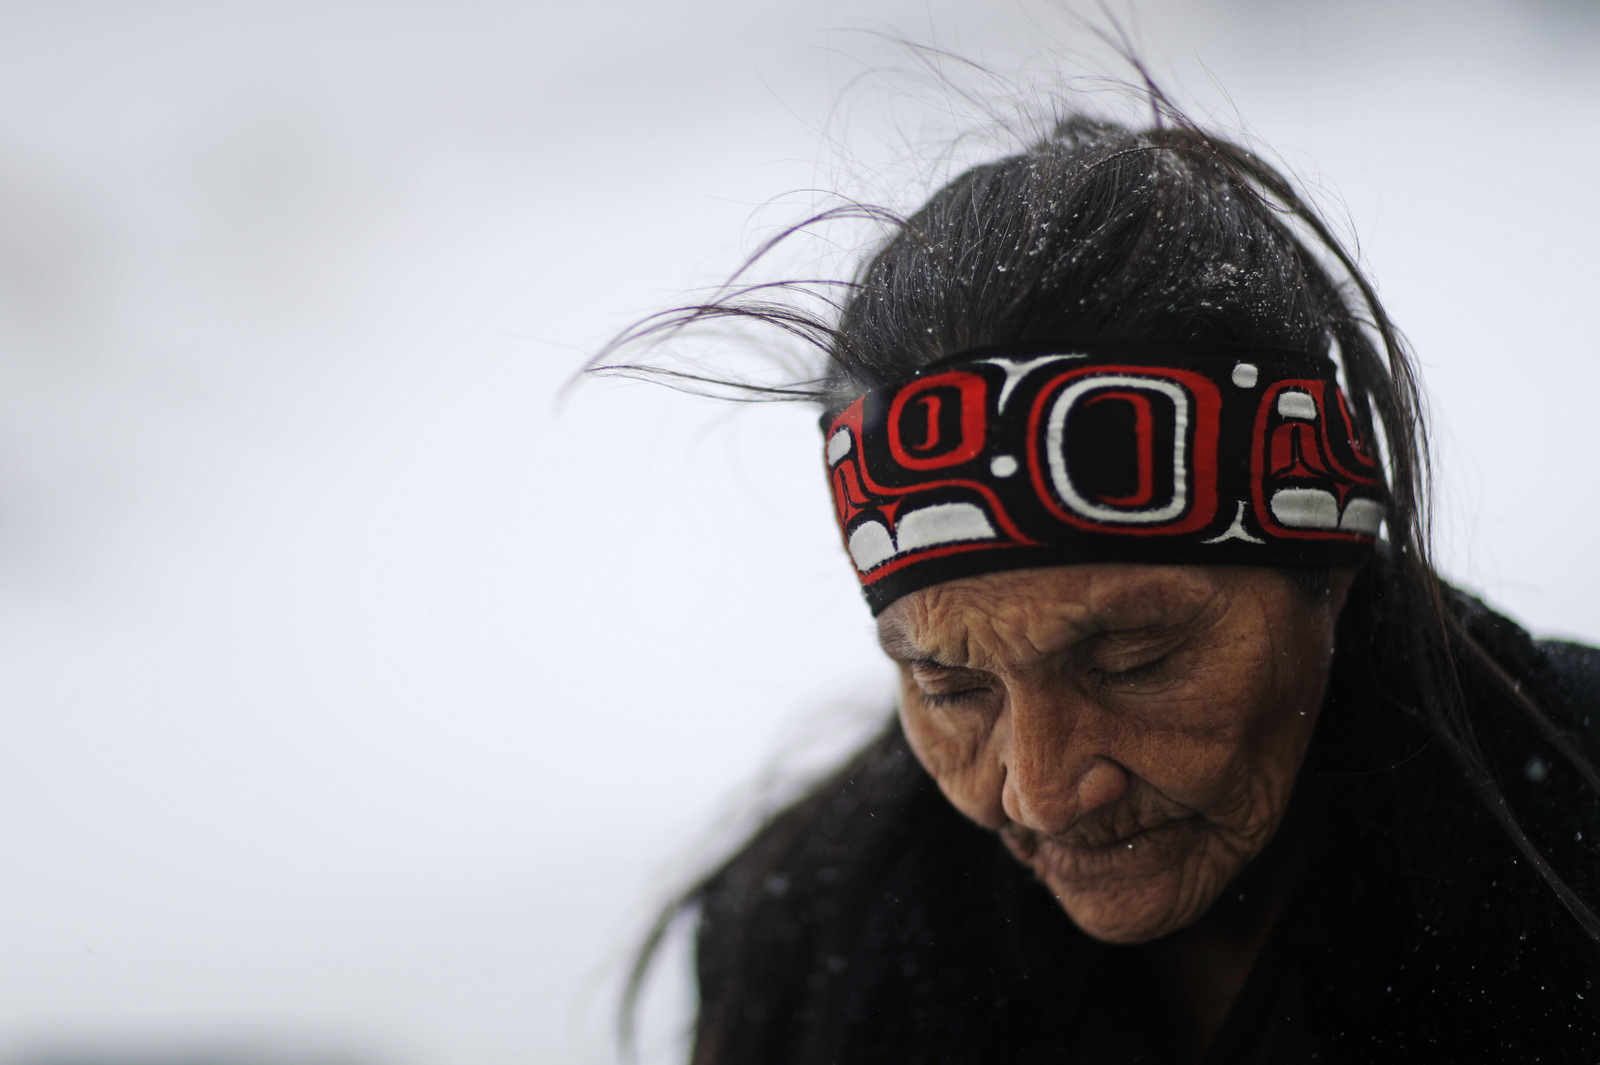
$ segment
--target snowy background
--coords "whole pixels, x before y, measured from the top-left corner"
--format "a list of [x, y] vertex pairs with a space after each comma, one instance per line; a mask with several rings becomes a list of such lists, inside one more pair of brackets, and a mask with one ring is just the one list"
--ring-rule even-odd
[[[828, 515], [809, 410], [723, 407], [642, 385], [587, 383], [558, 405], [558, 392], [584, 356], [628, 321], [722, 277], [767, 234], [817, 200], [803, 188], [894, 189], [905, 206], [962, 120], [912, 76], [862, 76], [909, 61], [884, 34], [937, 44], [997, 68], [1123, 73], [1059, 5], [1005, 0], [270, 3], [60, 1], [0, 4], [0, 1065], [102, 1061], [478, 1065], [603, 1061], [617, 973], [652, 909], [760, 805], [762, 772], [793, 780], [862, 733], [887, 706], [888, 682]], [[1440, 538], [1446, 569], [1542, 633], [1600, 636], [1594, 308], [1600, 216], [1600, 9], [1585, 2], [1150, 0], [1120, 11], [1149, 63], [1196, 113], [1275, 149], [1352, 234], [1428, 371], [1443, 470]], [[646, 1050], [668, 1062], [683, 996], [681, 950], [658, 982]]]

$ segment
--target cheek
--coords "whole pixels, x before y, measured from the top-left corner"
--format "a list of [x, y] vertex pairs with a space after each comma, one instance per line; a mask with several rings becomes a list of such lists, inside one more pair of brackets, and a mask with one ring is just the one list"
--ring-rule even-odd
[[1196, 695], [1157, 708], [1145, 718], [1152, 726], [1135, 740], [1137, 751], [1128, 767], [1170, 798], [1224, 821], [1269, 819], [1287, 795], [1315, 723], [1321, 685], [1280, 686], [1271, 669], [1259, 667], [1218, 671], [1190, 688]]
[[899, 714], [903, 729], [914, 754], [952, 804], [967, 817], [984, 826], [997, 829], [1005, 823], [1001, 799], [1004, 776], [997, 759], [992, 757], [993, 723], [976, 714], [952, 714], [923, 707], [914, 690], [902, 685]]
[[1257, 777], [1281, 796], [1287, 796], [1298, 773], [1319, 716], [1326, 686], [1327, 660], [1303, 662], [1301, 672], [1291, 681], [1276, 685], [1255, 724], [1246, 754]]

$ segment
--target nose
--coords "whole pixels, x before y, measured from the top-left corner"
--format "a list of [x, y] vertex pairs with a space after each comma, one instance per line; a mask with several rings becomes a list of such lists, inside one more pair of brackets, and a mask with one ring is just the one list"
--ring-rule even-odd
[[1055, 692], [1012, 692], [1006, 712], [1009, 728], [1000, 750], [1005, 775], [1001, 803], [1006, 816], [1015, 823], [1042, 834], [1054, 836], [1065, 834], [1083, 817], [1116, 803], [1128, 790], [1128, 773], [1110, 754], [1112, 735], [1107, 715], [1090, 700]]

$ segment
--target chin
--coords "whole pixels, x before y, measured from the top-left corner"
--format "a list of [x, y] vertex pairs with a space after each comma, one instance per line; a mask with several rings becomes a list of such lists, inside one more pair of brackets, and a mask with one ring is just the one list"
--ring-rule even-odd
[[1057, 882], [1045, 877], [1045, 882], [1071, 920], [1088, 936], [1109, 943], [1129, 945], [1147, 942], [1176, 931], [1200, 919], [1219, 895], [1226, 881], [1218, 879], [1214, 889], [1197, 889], [1194, 879], [1178, 869], [1166, 873], [1134, 878], [1101, 879], [1089, 882]]
[[1100, 847], [1075, 846], [1056, 841], [1006, 835], [1007, 845], [1051, 892], [1073, 922], [1089, 936], [1109, 943], [1138, 944], [1172, 933], [1200, 919], [1216, 899], [1239, 866], [1219, 861], [1206, 845], [1204, 828], [1188, 821], [1173, 823], [1134, 839]]

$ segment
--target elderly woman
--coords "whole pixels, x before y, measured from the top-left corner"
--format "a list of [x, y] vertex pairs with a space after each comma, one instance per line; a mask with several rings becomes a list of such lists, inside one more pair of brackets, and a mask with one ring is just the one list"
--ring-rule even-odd
[[822, 337], [829, 363], [820, 398], [827, 470], [842, 539], [900, 679], [899, 718], [876, 742], [770, 823], [686, 898], [699, 911], [696, 1065], [966, 1062], [1600, 1061], [1600, 924], [1590, 903], [1599, 887], [1600, 782], [1591, 763], [1600, 708], [1600, 654], [1576, 645], [1541, 642], [1437, 578], [1427, 559], [1421, 507], [1426, 440], [1412, 367], [1372, 289], [1314, 212], [1255, 155], [1177, 121], [1140, 133], [1075, 117], [1030, 151], [963, 173], [903, 224], [863, 267], [834, 321], [732, 300], [686, 312], [674, 325], [718, 315], [757, 316]]

